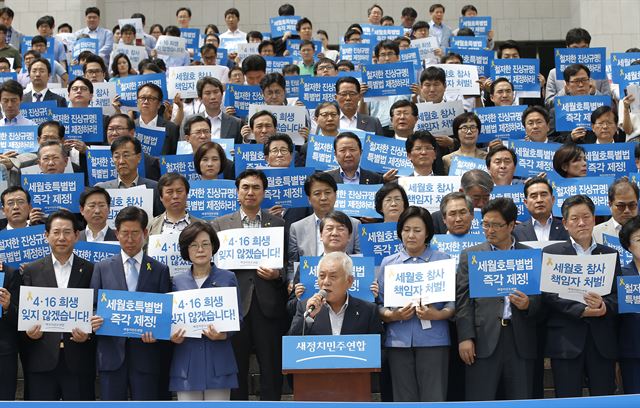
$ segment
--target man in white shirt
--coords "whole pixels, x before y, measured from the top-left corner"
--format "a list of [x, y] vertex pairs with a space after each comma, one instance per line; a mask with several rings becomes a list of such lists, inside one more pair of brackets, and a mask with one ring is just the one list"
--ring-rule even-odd
[[632, 182], [626, 177], [619, 178], [610, 186], [608, 191], [609, 205], [612, 216], [608, 221], [599, 224], [594, 227], [593, 233], [596, 243], [603, 244], [603, 234], [617, 237], [623, 225], [632, 218], [636, 217], [638, 213], [639, 188], [636, 184]]
[[4, 82], [0, 88], [0, 104], [5, 117], [0, 120], [0, 126], [5, 126], [12, 125], [16, 126], [23, 125], [35, 125], [34, 122], [24, 117], [20, 112], [20, 106], [23, 96], [24, 87], [14, 80], [9, 80]]
[[33, 208], [31, 204], [31, 198], [29, 193], [20, 186], [11, 186], [2, 192], [0, 199], [2, 206], [2, 210], [6, 218], [0, 221], [0, 230], [10, 230], [43, 223], [47, 216], [38, 208]]
[[238, 38], [245, 39], [247, 34], [238, 28], [240, 18], [240, 14], [237, 8], [230, 8], [225, 11], [224, 17], [228, 30], [225, 32], [220, 34], [220, 39], [227, 38], [237, 39]]
[[524, 203], [531, 216], [531, 219], [516, 225], [513, 234], [518, 241], [548, 241], [567, 240], [569, 236], [560, 219], [553, 217], [552, 212], [555, 201], [553, 194], [553, 189], [547, 178], [539, 177], [528, 179], [524, 186], [524, 194], [525, 198]]
[[92, 38], [97, 38], [99, 41], [99, 54], [104, 60], [108, 60], [112, 50], [113, 44], [113, 35], [111, 31], [103, 27], [99, 27], [100, 21], [100, 10], [96, 7], [88, 7], [85, 11], [85, 19], [87, 27], [75, 32], [76, 38], [83, 34], [85, 34]]
[[107, 220], [110, 210], [111, 197], [107, 191], [102, 187], [93, 187], [89, 187], [80, 195], [80, 211], [87, 224], [86, 228], [80, 232], [79, 241], [95, 242], [114, 241], [118, 241], [114, 231], [108, 227]]

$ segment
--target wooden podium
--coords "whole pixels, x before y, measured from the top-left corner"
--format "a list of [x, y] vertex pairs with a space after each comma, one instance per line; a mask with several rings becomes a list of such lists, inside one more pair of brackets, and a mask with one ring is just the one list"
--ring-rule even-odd
[[363, 368], [361, 369], [354, 368], [350, 369], [316, 369], [294, 370], [282, 370], [286, 374], [293, 374], [293, 380], [294, 400], [299, 401], [317, 401], [368, 402], [372, 401], [371, 378], [371, 372], [380, 372], [380, 368]]

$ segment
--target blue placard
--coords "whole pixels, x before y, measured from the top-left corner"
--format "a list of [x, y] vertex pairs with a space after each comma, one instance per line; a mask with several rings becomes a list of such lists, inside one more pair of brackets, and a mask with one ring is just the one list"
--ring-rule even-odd
[[586, 153], [587, 169], [587, 176], [612, 176], [616, 179], [623, 176], [626, 176], [629, 172], [637, 170], [635, 163], [634, 150], [636, 143], [609, 143], [607, 144], [587, 144], [583, 145]]
[[123, 106], [133, 107], [137, 107], [137, 91], [140, 86], [149, 83], [153, 83], [157, 85], [162, 89], [163, 95], [163, 99], [166, 100], [168, 96], [166, 81], [166, 75], [162, 73], [155, 74], [134, 75], [118, 78], [115, 80], [116, 86], [116, 92], [120, 97], [120, 101]]
[[516, 176], [524, 178], [533, 177], [542, 172], [553, 172], [553, 157], [556, 151], [562, 144], [550, 143], [534, 142], [523, 140], [516, 140], [514, 141], [509, 141], [509, 147], [515, 151], [518, 158], [518, 161], [515, 172]]
[[282, 57], [266, 56], [262, 58], [264, 58], [267, 64], [266, 72], [267, 74], [272, 73], [282, 73], [283, 68], [287, 65], [293, 64], [293, 57]]
[[180, 37], [186, 40], [185, 48], [188, 50], [192, 50], [194, 51], [199, 50], [200, 28], [180, 28]]
[[94, 264], [103, 260], [121, 253], [121, 249], [119, 245], [106, 243], [104, 242], [97, 242], [77, 241], [74, 245], [74, 254]]
[[397, 222], [384, 222], [382, 223], [375, 223], [361, 224], [355, 233], [359, 234], [359, 239], [361, 251], [364, 256], [373, 257], [375, 262], [375, 266], [379, 266], [385, 257], [402, 251], [402, 244], [397, 236]]
[[629, 180], [634, 183], [640, 188], [640, 173], [638, 172], [632, 172], [628, 174]]
[[10, 230], [6, 229], [0, 231], [0, 252], [3, 263], [14, 268], [18, 268], [22, 265], [34, 261], [43, 257], [50, 253], [50, 247], [44, 235], [45, 229], [45, 224], [40, 225], [14, 229]]
[[328, 336], [282, 336], [282, 348], [287, 351], [282, 353], [282, 370], [323, 369], [368, 368], [379, 368], [381, 363], [380, 356], [381, 348], [380, 335], [350, 335]]
[[561, 208], [563, 201], [571, 196], [578, 194], [584, 194], [589, 196], [595, 205], [595, 216], [602, 216], [611, 215], [610, 209], [608, 203], [608, 188], [614, 181], [614, 177], [591, 177], [563, 178], [553, 173], [547, 175], [552, 185], [556, 199], [553, 209], [553, 215], [557, 217], [562, 217]]
[[372, 40], [377, 44], [385, 40], [394, 40], [399, 37], [403, 37], [405, 32], [403, 26], [391, 26], [374, 25], [372, 28], [371, 35], [373, 36]]
[[590, 71], [590, 78], [598, 80], [606, 79], [606, 48], [602, 47], [596, 48], [557, 48], [554, 50], [556, 74], [556, 80], [564, 80], [563, 72], [566, 67], [573, 64], [581, 64], [587, 66]]
[[482, 124], [481, 131], [477, 141], [480, 143], [487, 143], [496, 139], [504, 140], [511, 139], [523, 139], [526, 133], [521, 120], [522, 114], [527, 107], [523, 105], [517, 105], [515, 106], [497, 106], [475, 109], [474, 111], [479, 117]]
[[635, 61], [640, 59], [640, 52], [633, 52], [629, 53], [610, 53], [610, 61], [612, 81], [613, 83], [620, 84], [620, 68], [629, 66]]
[[[31, 49], [31, 43], [34, 36], [22, 36], [21, 39], [20, 49], [22, 56], [27, 51]], [[46, 37], [47, 45], [47, 50], [45, 54], [51, 54], [51, 58], [53, 55], [55, 45], [55, 41], [53, 37]], [[46, 58], [42, 53], [40, 54]]]
[[524, 186], [523, 182], [518, 184], [514, 184], [507, 186], [502, 186], [496, 185], [491, 193], [491, 199], [501, 197], [511, 198], [515, 204], [518, 209], [518, 213], [517, 220], [520, 222], [524, 222], [530, 219], [530, 214], [524, 202], [525, 197], [524, 194]]
[[201, 180], [191, 182], [187, 202], [187, 208], [189, 213], [195, 217], [209, 221], [224, 215], [232, 213], [238, 210], [237, 191], [234, 180], [227, 180], [220, 179], [216, 180]]
[[380, 64], [370, 64], [362, 66], [363, 82], [369, 87], [364, 97], [377, 97], [403, 95], [409, 95], [412, 93], [410, 87], [417, 82], [415, 70], [412, 63], [404, 62]]
[[372, 50], [369, 44], [353, 43], [355, 44], [340, 44], [340, 60], [346, 60], [350, 61], [356, 66], [370, 64], [372, 60]]
[[412, 174], [414, 170], [412, 163], [407, 157], [406, 149], [404, 140], [379, 136], [366, 135], [366, 141], [363, 145], [360, 166], [369, 170], [383, 174], [392, 169], [398, 169], [398, 176], [408, 176]]
[[[0, 272], [0, 287], [4, 287], [5, 286], [4, 284], [4, 280], [5, 274], [2, 272]], [[1, 319], [1, 315], [0, 317]]]
[[272, 38], [282, 37], [286, 33], [288, 32], [292, 35], [298, 35], [296, 28], [298, 21], [302, 18], [299, 16], [281, 16], [277, 17], [270, 17], [270, 33]]
[[194, 156], [191, 154], [183, 154], [181, 155], [168, 155], [160, 157], [160, 170], [161, 174], [172, 173], [172, 172], [179, 173], [186, 177], [189, 182], [200, 180], [200, 176], [195, 169]]
[[630, 65], [632, 66], [623, 67], [619, 68], [619, 79], [620, 93], [621, 97], [624, 97], [624, 90], [626, 90], [629, 85], [633, 84], [637, 85], [640, 84], [640, 65]]
[[76, 108], [69, 107], [61, 108], [55, 107], [51, 109], [52, 119], [57, 121], [65, 127], [65, 139], [81, 140], [86, 143], [102, 143], [104, 140], [104, 134], [102, 108], [98, 107]]
[[26, 126], [4, 126], [0, 127], [0, 152], [14, 151], [18, 153], [35, 152], [38, 150], [37, 133], [37, 126], [28, 125]]
[[[169, 340], [171, 332], [172, 295], [168, 294], [139, 292], [133, 291], [111, 290], [99, 289], [98, 294], [97, 310], [96, 314], [104, 319], [103, 325], [96, 331], [97, 335], [121, 337], [140, 338], [144, 333], [151, 332], [154, 338], [160, 340]], [[146, 267], [151, 271], [151, 264], [147, 262]]]
[[459, 28], [464, 28], [466, 27], [472, 29], [475, 35], [488, 35], [488, 33], [492, 28], [492, 18], [489, 16], [476, 16], [470, 17], [460, 16], [459, 19]]
[[448, 176], [460, 176], [464, 175], [467, 171], [475, 169], [479, 169], [488, 172], [485, 160], [483, 159], [476, 158], [458, 155], [457, 155], [452, 158], [450, 166]]
[[478, 67], [478, 77], [489, 77], [491, 73], [491, 65], [494, 59], [494, 50], [477, 50], [467, 49], [451, 48], [447, 51], [456, 53], [462, 56], [464, 65], [474, 65]]
[[375, 195], [382, 185], [372, 184], [338, 184], [337, 198], [335, 203], [334, 210], [341, 211], [350, 216], [355, 217], [359, 217], [382, 218], [375, 208]]
[[540, 294], [540, 277], [542, 258], [542, 253], [540, 249], [517, 249], [509, 251], [508, 257], [501, 251], [490, 251], [468, 252], [468, 268], [470, 297], [476, 298], [507, 296], [517, 290], [527, 295], [533, 295]]
[[458, 264], [460, 254], [463, 250], [472, 246], [477, 245], [486, 241], [484, 234], [476, 233], [469, 233], [464, 235], [444, 234], [435, 234], [432, 239], [431, 244], [436, 249], [441, 252], [444, 252], [452, 258], [456, 260], [456, 264]]
[[227, 88], [224, 94], [224, 106], [233, 106], [235, 109], [235, 116], [242, 118], [248, 117], [249, 107], [252, 104], [263, 105], [265, 104], [262, 92], [259, 86], [249, 85], [245, 85], [227, 84]]
[[52, 119], [53, 109], [57, 108], [57, 102], [52, 100], [51, 101], [31, 102], [24, 102], [20, 104], [20, 113], [26, 118], [31, 120], [38, 125], [44, 122]]
[[640, 313], [640, 276], [617, 276], [618, 294], [618, 313]]
[[308, 139], [307, 151], [305, 167], [313, 168], [317, 171], [326, 171], [340, 167], [339, 166], [336, 160], [333, 148], [333, 142], [335, 138], [330, 136], [310, 135]]
[[[422, 69], [422, 61], [420, 57], [419, 50], [416, 48], [411, 47], [400, 51], [400, 62], [409, 62], [417, 69]], [[416, 75], [416, 78], [419, 78], [419, 75]]]
[[619, 261], [621, 265], [626, 265], [633, 261], [633, 255], [622, 247], [619, 237], [606, 234], [602, 234], [603, 241], [603, 245], [608, 246], [618, 251], [619, 255]]
[[98, 55], [99, 51], [99, 40], [96, 38], [79, 38], [74, 42], [72, 50], [72, 56], [73, 60], [78, 60], [81, 53], [85, 51], [89, 51], [93, 54]]
[[450, 39], [450, 48], [465, 49], [481, 50], [487, 48], [487, 36], [452, 36]]
[[267, 177], [268, 183], [268, 187], [265, 192], [265, 196], [261, 206], [267, 208], [277, 205], [287, 208], [300, 208], [309, 206], [308, 200], [304, 190], [304, 183], [307, 177], [316, 171], [311, 168], [305, 168], [296, 167], [292, 168], [267, 168], [262, 170]]
[[74, 64], [76, 65], [70, 65], [68, 70], [69, 82], [73, 81], [74, 79], [79, 77], [83, 77], [84, 74], [83, 70], [83, 66], [78, 64]]
[[481, 211], [480, 209], [474, 209], [474, 218], [472, 221], [471, 228], [468, 234], [476, 234], [484, 236], [482, 225], [483, 220], [482, 216]]
[[[91, 187], [97, 183], [116, 179], [118, 177], [114, 162], [113, 162], [111, 153], [109, 149], [97, 149], [89, 146], [86, 157], [87, 157], [88, 182]], [[142, 156], [138, 166], [138, 173], [141, 177], [145, 177], [145, 166], [144, 155], [140, 155]]]
[[8, 80], [17, 80], [17, 73], [15, 72], [0, 72], [0, 85]]
[[62, 208], [66, 209], [74, 213], [79, 213], [80, 209], [79, 202], [81, 193], [84, 191], [84, 174], [80, 173], [64, 173], [62, 174], [23, 174], [21, 177], [21, 184], [24, 189], [30, 193], [32, 206], [36, 208], [41, 208], [44, 213], [50, 214]]
[[300, 91], [302, 79], [302, 76], [296, 75], [287, 75], [285, 77], [286, 91], [286, 95], [298, 95]]
[[[373, 282], [375, 278], [375, 263], [373, 257], [352, 257], [354, 282], [349, 289], [349, 294], [365, 301], [374, 302], [374, 297], [370, 289], [370, 286]], [[299, 273], [300, 277], [300, 282], [305, 286], [305, 290], [300, 299], [306, 300], [319, 291], [317, 280], [318, 271], [317, 269], [321, 256], [302, 256], [300, 259]]]
[[601, 106], [607, 105], [611, 105], [611, 97], [607, 95], [587, 95], [583, 96], [555, 96], [555, 127], [556, 131], [571, 131], [577, 127], [583, 127], [587, 129], [591, 129], [591, 122], [590, 120], [592, 112]]
[[514, 91], [518, 92], [527, 91], [525, 92], [536, 91], [540, 91], [540, 84], [538, 76], [540, 72], [539, 59], [494, 59], [491, 68], [491, 78], [495, 79], [503, 77], [509, 80], [513, 87]]
[[[293, 57], [294, 61], [298, 61], [299, 63], [302, 59], [300, 52], [300, 46], [303, 40], [297, 39], [290, 39], [286, 41], [287, 52], [289, 50], [289, 56]], [[318, 57], [318, 56], [322, 51], [322, 42], [318, 40], [313, 40], [315, 48], [314, 53], [314, 59]]]
[[143, 152], [155, 157], [157, 157], [161, 155], [166, 136], [166, 131], [162, 130], [158, 130], [137, 126], [135, 129], [135, 138], [141, 142]]
[[301, 78], [298, 96], [299, 100], [302, 101], [307, 109], [315, 109], [318, 104], [322, 102], [331, 102], [335, 101], [336, 91], [335, 85], [338, 80], [334, 77], [316, 77], [306, 76]]
[[249, 168], [260, 168], [269, 167], [264, 156], [264, 148], [262, 144], [236, 144], [235, 147], [234, 162], [236, 174], [239, 174], [243, 171]]
[[[221, 65], [226, 66], [228, 62], [228, 50], [224, 48], [218, 48], [217, 57], [217, 62], [216, 60], [217, 65]], [[198, 56], [200, 55], [198, 52]]]

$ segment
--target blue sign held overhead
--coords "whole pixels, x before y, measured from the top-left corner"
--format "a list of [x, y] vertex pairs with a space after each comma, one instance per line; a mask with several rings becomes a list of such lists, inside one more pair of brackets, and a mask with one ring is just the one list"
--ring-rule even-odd
[[507, 78], [512, 85], [515, 92], [524, 92], [540, 91], [540, 84], [538, 76], [540, 72], [539, 59], [494, 59], [491, 68], [491, 78], [495, 79], [500, 78]]
[[94, 264], [103, 260], [121, 253], [121, 247], [118, 245], [101, 242], [97, 242], [77, 241], [74, 245], [74, 254]]
[[63, 108], [53, 107], [51, 109], [52, 119], [61, 123], [65, 129], [65, 139], [72, 139], [81, 140], [87, 143], [102, 143], [104, 140], [104, 134], [102, 109], [98, 107], [76, 108], [69, 107]]
[[470, 298], [476, 298], [506, 296], [518, 290], [527, 295], [533, 295], [540, 294], [540, 278], [542, 258], [541, 249], [516, 249], [510, 251], [510, 256], [506, 257], [501, 251], [468, 252]]
[[452, 258], [456, 260], [456, 264], [458, 264], [460, 254], [463, 250], [472, 246], [477, 245], [486, 241], [484, 234], [478, 233], [469, 233], [464, 235], [444, 234], [435, 234], [432, 239], [431, 244], [439, 251], [446, 253]]
[[592, 112], [599, 107], [611, 104], [611, 97], [607, 95], [587, 95], [583, 96], [555, 96], [555, 127], [556, 131], [571, 131], [577, 127], [583, 127], [587, 129], [591, 129], [591, 122], [590, 120]]
[[[278, 57], [266, 56], [262, 58], [264, 58], [267, 64], [266, 73], [282, 73], [282, 69], [287, 65], [293, 64], [293, 57]], [[291, 94], [288, 91], [287, 94]]]
[[282, 336], [282, 348], [288, 352], [282, 352], [282, 370], [327, 369], [362, 368], [379, 368], [381, 363], [380, 356], [380, 335], [350, 335], [328, 336]]
[[608, 188], [614, 182], [614, 178], [609, 176], [596, 177], [563, 178], [553, 173], [547, 175], [552, 185], [556, 199], [553, 210], [553, 215], [557, 217], [561, 217], [561, 207], [563, 202], [569, 197], [578, 194], [584, 194], [589, 196], [595, 204], [595, 216], [602, 216], [611, 215], [610, 208], [608, 204]]
[[8, 80], [17, 80], [17, 73], [15, 72], [1, 72], [0, 75], [0, 85]]
[[640, 276], [618, 276], [616, 281], [618, 296], [618, 313], [640, 313]]
[[286, 33], [288, 32], [292, 35], [298, 35], [296, 28], [298, 21], [302, 18], [299, 16], [281, 16], [277, 17], [270, 17], [270, 29], [272, 38], [282, 37]]
[[365, 97], [377, 97], [403, 95], [411, 95], [411, 86], [417, 82], [413, 64], [406, 62], [397, 62], [399, 63], [379, 64], [370, 64], [362, 67], [363, 80], [368, 88]]
[[397, 223], [393, 222], [384, 222], [382, 223], [375, 223], [361, 224], [355, 233], [359, 234], [360, 247], [363, 255], [367, 257], [374, 257], [375, 262], [375, 266], [379, 266], [385, 257], [399, 252], [402, 248], [402, 244], [397, 236]]
[[22, 265], [32, 262], [45, 256], [50, 253], [50, 246], [44, 235], [45, 229], [45, 224], [9, 230], [7, 229], [0, 231], [0, 250], [2, 253], [2, 260], [4, 264], [14, 268], [18, 268]]
[[44, 122], [52, 119], [52, 110], [58, 107], [56, 101], [42, 101], [40, 102], [24, 102], [20, 104], [20, 112], [24, 117], [33, 121], [38, 125]]
[[254, 104], [262, 105], [265, 103], [262, 92], [259, 86], [247, 85], [227, 84], [226, 92], [224, 94], [224, 106], [233, 106], [236, 111], [236, 116], [243, 118], [247, 117], [249, 110], [249, 105]]
[[334, 102], [336, 94], [336, 89], [335, 85], [337, 81], [335, 77], [317, 77], [306, 76], [301, 77], [298, 97], [300, 101], [302, 101], [307, 109], [314, 109], [322, 102]]
[[370, 45], [366, 44], [356, 43], [351, 44], [340, 44], [340, 56], [341, 60], [346, 60], [351, 61], [354, 65], [358, 67], [362, 65], [370, 64], [372, 60], [372, 50]]
[[485, 160], [471, 157], [456, 155], [451, 161], [448, 176], [460, 176], [464, 175], [467, 171], [477, 169], [482, 170], [488, 172]]
[[44, 213], [50, 214], [62, 208], [66, 209], [74, 213], [80, 213], [79, 201], [81, 193], [84, 191], [84, 174], [80, 173], [66, 173], [62, 174], [22, 174], [21, 179], [22, 187], [30, 194], [32, 207], [41, 208]]
[[491, 73], [491, 65], [494, 59], [494, 50], [476, 50], [470, 49], [450, 48], [449, 51], [454, 52], [462, 56], [464, 64], [467, 64], [477, 66], [478, 70], [478, 77], [489, 77]]
[[325, 171], [337, 168], [339, 166], [336, 160], [333, 148], [334, 137], [314, 135], [309, 135], [308, 141], [305, 167], [313, 168], [317, 171]]
[[587, 66], [590, 71], [590, 78], [598, 80], [606, 79], [606, 48], [600, 47], [598, 48], [557, 48], [554, 50], [556, 74], [556, 79], [560, 80], [564, 80], [563, 72], [567, 66], [575, 64], [581, 64]]
[[188, 50], [193, 50], [194, 52], [199, 49], [200, 29], [198, 28], [180, 28], [180, 37], [186, 40], [185, 48]]
[[80, 54], [85, 51], [89, 51], [93, 54], [98, 55], [99, 51], [99, 40], [96, 38], [80, 38], [75, 40], [72, 50], [72, 56], [73, 60], [78, 60]]
[[637, 169], [635, 164], [634, 149], [637, 143], [610, 143], [606, 144], [584, 144], [583, 146], [586, 152], [587, 170], [587, 176], [591, 176], [595, 177], [602, 176], [612, 176], [617, 178], [624, 176]]
[[37, 140], [37, 126], [2, 126], [0, 129], [0, 152], [14, 151], [18, 153], [36, 152], [39, 146]]
[[602, 234], [603, 241], [603, 245], [607, 246], [614, 249], [618, 251], [619, 255], [619, 261], [621, 265], [627, 265], [633, 261], [633, 255], [622, 247], [619, 237], [606, 234]]
[[[297, 39], [288, 39], [286, 42], [287, 49], [289, 52], [289, 56], [293, 57], [294, 61], [303, 61], [300, 52], [300, 46], [303, 40]], [[314, 45], [314, 59], [318, 57], [318, 56], [322, 51], [323, 47], [322, 46], [322, 42], [318, 40], [312, 40]]]
[[264, 168], [269, 166], [264, 156], [264, 148], [262, 144], [236, 144], [235, 147], [234, 162], [236, 174], [239, 174], [246, 169], [251, 168]]
[[492, 28], [492, 18], [489, 16], [479, 16], [467, 17], [463, 16], [459, 18], [459, 28], [471, 28], [476, 36], [481, 35], [487, 35]]
[[475, 109], [474, 111], [479, 117], [482, 124], [481, 131], [477, 141], [480, 143], [487, 143], [495, 139], [506, 140], [523, 139], [525, 136], [525, 130], [521, 120], [522, 114], [528, 106], [518, 105], [516, 106], [497, 106]]
[[280, 205], [285, 208], [297, 208], [306, 207], [310, 204], [304, 191], [304, 183], [307, 177], [316, 171], [311, 168], [305, 168], [296, 167], [292, 168], [269, 168], [262, 170], [267, 177], [268, 183], [268, 187], [265, 192], [265, 197], [261, 207], [268, 208], [276, 205]]
[[640, 60], [640, 52], [633, 52], [631, 53], [611, 53], [610, 56], [611, 74], [613, 83], [620, 84], [621, 79], [620, 76], [621, 75], [620, 68], [627, 67], [631, 65], [635, 61]]
[[161, 89], [163, 93], [163, 100], [166, 100], [168, 95], [166, 76], [164, 73], [159, 73], [155, 74], [134, 75], [118, 78], [115, 80], [116, 86], [116, 92], [120, 97], [120, 101], [123, 106], [133, 107], [137, 107], [137, 91], [140, 86], [150, 83], [158, 85]]
[[518, 158], [518, 161], [514, 175], [523, 178], [533, 177], [543, 172], [553, 172], [553, 157], [556, 151], [562, 144], [550, 143], [534, 142], [523, 140], [509, 140], [509, 147], [515, 151]]
[[452, 36], [450, 39], [450, 44], [451, 48], [464, 49], [482, 50], [487, 48], [487, 36]]
[[294, 76], [285, 76], [286, 91], [286, 95], [299, 95], [301, 87], [302, 80], [302, 76], [296, 75]]
[[191, 182], [187, 202], [187, 208], [190, 214], [195, 217], [209, 221], [224, 215], [237, 211], [238, 207], [237, 191], [234, 180], [227, 180], [220, 179], [216, 180], [201, 180]]
[[624, 94], [624, 90], [626, 90], [628, 86], [632, 84], [636, 85], [640, 84], [640, 65], [630, 65], [632, 66], [623, 67], [619, 68], [619, 76], [620, 94], [622, 99]]
[[412, 163], [407, 157], [405, 142], [406, 141], [388, 137], [367, 135], [363, 148], [360, 165], [368, 170], [384, 174], [388, 171], [394, 169], [398, 170], [398, 176], [407, 176], [412, 174], [414, 169]]
[[168, 155], [160, 157], [160, 168], [161, 174], [172, 173], [179, 173], [186, 177], [190, 183], [200, 179], [200, 175], [196, 172], [195, 167], [194, 158], [192, 154], [183, 154], [181, 155]]
[[[349, 289], [349, 295], [366, 301], [373, 302], [374, 298], [373, 294], [370, 289], [370, 285], [374, 282], [375, 276], [375, 270], [374, 258], [370, 257], [352, 257], [353, 267], [353, 274], [354, 280], [352, 285]], [[301, 256], [299, 270], [300, 278], [300, 282], [305, 286], [305, 290], [300, 299], [305, 300], [309, 298], [320, 289], [317, 282], [318, 270], [318, 266], [321, 256]]]
[[334, 208], [337, 211], [341, 211], [350, 216], [355, 217], [362, 217], [381, 218], [381, 216], [375, 209], [375, 194], [383, 185], [371, 184], [338, 184], [337, 196]]
[[158, 130], [137, 126], [135, 129], [135, 138], [141, 142], [143, 152], [147, 154], [155, 157], [159, 157], [162, 153], [163, 148], [166, 136], [166, 132], [163, 130]]
[[520, 223], [526, 221], [530, 219], [530, 214], [524, 202], [525, 197], [524, 194], [524, 184], [523, 183], [519, 184], [514, 184], [507, 186], [502, 186], [496, 185], [492, 191], [491, 195], [491, 199], [501, 197], [511, 198], [515, 204], [518, 209], [518, 214], [517, 219]]
[[[89, 146], [87, 152], [87, 162], [88, 182], [91, 187], [97, 183], [115, 179], [117, 178], [117, 172], [109, 149], [99, 149], [94, 146]], [[145, 160], [143, 154], [138, 166], [138, 173], [141, 177], [145, 177]]]

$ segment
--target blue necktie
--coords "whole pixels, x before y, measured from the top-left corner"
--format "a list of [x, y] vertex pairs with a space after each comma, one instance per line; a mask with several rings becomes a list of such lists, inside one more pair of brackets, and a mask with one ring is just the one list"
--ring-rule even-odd
[[130, 258], [127, 260], [126, 283], [127, 283], [128, 291], [135, 291], [137, 287], [138, 278], [139, 274], [138, 270], [136, 266], [137, 262], [134, 258]]

